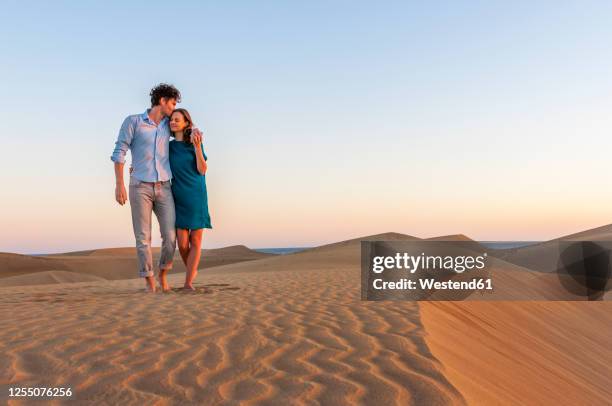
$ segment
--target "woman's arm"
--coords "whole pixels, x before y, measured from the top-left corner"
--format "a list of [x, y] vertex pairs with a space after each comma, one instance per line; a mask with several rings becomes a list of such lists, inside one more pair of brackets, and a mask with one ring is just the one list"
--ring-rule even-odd
[[202, 141], [202, 135], [199, 130], [195, 130], [191, 135], [191, 139], [195, 150], [196, 158], [197, 169], [200, 174], [203, 175], [206, 173], [207, 168], [207, 164], [203, 154], [201, 143]]

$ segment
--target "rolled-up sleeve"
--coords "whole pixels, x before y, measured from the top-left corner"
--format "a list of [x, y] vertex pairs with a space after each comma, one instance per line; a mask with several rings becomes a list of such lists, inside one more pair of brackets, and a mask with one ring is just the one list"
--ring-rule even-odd
[[134, 134], [134, 123], [132, 117], [127, 117], [124, 121], [120, 129], [118, 137], [115, 146], [114, 150], [111, 156], [111, 161], [118, 163], [124, 163], [126, 154], [132, 142]]

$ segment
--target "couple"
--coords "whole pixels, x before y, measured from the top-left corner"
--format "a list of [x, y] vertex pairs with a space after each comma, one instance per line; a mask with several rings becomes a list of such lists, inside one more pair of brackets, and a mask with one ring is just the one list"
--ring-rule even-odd
[[188, 111], [182, 108], [174, 109], [181, 100], [180, 92], [172, 85], [160, 84], [151, 90], [151, 107], [141, 114], [127, 116], [122, 125], [111, 158], [114, 164], [116, 182], [115, 199], [122, 206], [128, 200], [124, 180], [124, 164], [127, 151], [131, 150], [132, 160], [129, 182], [129, 196], [133, 227], [136, 243], [139, 271], [139, 276], [145, 278], [147, 291], [156, 292], [151, 245], [152, 211], [159, 221], [162, 242], [158, 278], [163, 291], [170, 290], [165, 274], [172, 268], [177, 240], [180, 254], [187, 269], [184, 290], [196, 290], [193, 286], [200, 258], [203, 228], [212, 228], [208, 208], [205, 174], [207, 169], [207, 158], [202, 145], [202, 133], [195, 127]]

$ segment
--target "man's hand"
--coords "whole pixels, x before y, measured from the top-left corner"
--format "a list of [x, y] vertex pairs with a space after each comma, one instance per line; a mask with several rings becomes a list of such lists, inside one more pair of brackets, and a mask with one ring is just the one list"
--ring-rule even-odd
[[195, 148], [199, 149], [202, 141], [203, 135], [203, 134], [199, 129], [195, 128], [192, 130], [191, 137], [191, 141]]
[[116, 200], [120, 205], [124, 205], [127, 200], [128, 200], [126, 191], [125, 187], [123, 183], [117, 184], [116, 183], [115, 196]]

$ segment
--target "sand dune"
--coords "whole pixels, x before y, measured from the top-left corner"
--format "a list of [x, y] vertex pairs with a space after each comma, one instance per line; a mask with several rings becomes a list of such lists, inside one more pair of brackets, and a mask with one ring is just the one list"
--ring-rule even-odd
[[[612, 307], [609, 302], [420, 302], [401, 301], [367, 302], [360, 300], [360, 240], [420, 240], [407, 234], [387, 233], [339, 242], [295, 253], [212, 267], [202, 271], [196, 281], [198, 292], [143, 293], [141, 280], [94, 281], [0, 288], [0, 311], [4, 316], [0, 330], [0, 384], [24, 386], [70, 386], [78, 404], [256, 404], [393, 405], [532, 404], [555, 405], [604, 404], [611, 398], [612, 354]], [[499, 271], [507, 284], [554, 291], [548, 281], [536, 282], [544, 275], [499, 260]], [[93, 250], [76, 261], [106, 256]], [[170, 275], [171, 285], [180, 287], [183, 275]], [[118, 252], [110, 256], [114, 261], [129, 261]]]
[[[108, 257], [123, 256], [136, 256], [136, 251], [135, 247], [121, 247], [119, 248], [107, 248], [63, 253], [46, 255], [45, 257], [81, 256], [89, 256], [93, 257], [100, 256]], [[270, 254], [263, 253], [249, 249], [249, 248], [243, 245], [235, 245], [226, 247], [214, 249], [204, 249], [202, 250], [206, 255], [215, 257], [222, 256], [226, 257], [241, 256], [250, 257], [254, 259], [269, 256]], [[152, 251], [154, 255], [159, 255], [160, 251], [160, 247], [152, 247]]]
[[65, 283], [91, 282], [94, 281], [104, 281], [105, 279], [91, 275], [80, 273], [55, 270], [57, 271], [44, 271], [9, 277], [0, 279], [0, 286], [6, 287], [9, 286], [22, 286], [39, 285]]
[[[42, 256], [33, 256], [5, 253], [0, 253], [0, 286], [5, 285], [4, 278], [29, 274], [38, 272], [59, 270], [69, 272], [78, 273], [110, 280], [123, 279], [130, 279], [138, 277], [137, 272], [137, 263], [135, 248], [113, 248], [107, 249], [92, 250]], [[204, 269], [216, 266], [244, 261], [248, 261], [275, 256], [274, 254], [261, 253], [250, 249], [242, 245], [237, 245], [216, 249], [207, 249], [203, 250], [199, 267]], [[177, 252], [172, 273], [185, 273], [185, 268]], [[154, 263], [159, 257], [159, 247], [154, 247], [153, 251]]]
[[424, 240], [435, 241], [475, 241], [470, 238], [462, 234], [452, 234], [454, 235], [449, 235], [439, 236], [427, 238]]
[[612, 224], [564, 236], [550, 240], [523, 247], [499, 250], [497, 255], [511, 262], [534, 270], [538, 270], [544, 272], [554, 272], [559, 265], [557, 259], [559, 255], [560, 243], [571, 241], [612, 241]]
[[19, 275], [26, 273], [45, 271], [50, 271], [65, 268], [58, 261], [50, 260], [46, 258], [24, 255], [9, 253], [0, 253], [0, 277], [7, 277]]
[[360, 263], [361, 241], [411, 241], [420, 240], [416, 237], [397, 233], [382, 233], [324, 245], [285, 255], [273, 256], [255, 261], [248, 264], [233, 264], [225, 266], [217, 266], [207, 271], [211, 273], [269, 272], [290, 270], [301, 271], [332, 269], [360, 269]]
[[557, 240], [577, 240], [608, 241], [612, 241], [612, 224], [608, 224], [603, 226], [563, 236], [556, 239]]
[[383, 233], [365, 236], [322, 245], [318, 246], [294, 253], [291, 255], [302, 254], [309, 252], [317, 252], [329, 250], [334, 250], [348, 247], [360, 249], [361, 241], [411, 241], [420, 240], [420, 238], [409, 235], [393, 232], [386, 232], [388, 233]]
[[443, 364], [445, 375], [461, 393], [469, 404], [524, 405], [528, 404], [549, 405], [600, 405], [609, 404], [612, 397], [612, 305], [607, 302], [429, 302], [421, 304], [423, 324], [428, 334], [426, 340], [433, 353]]

